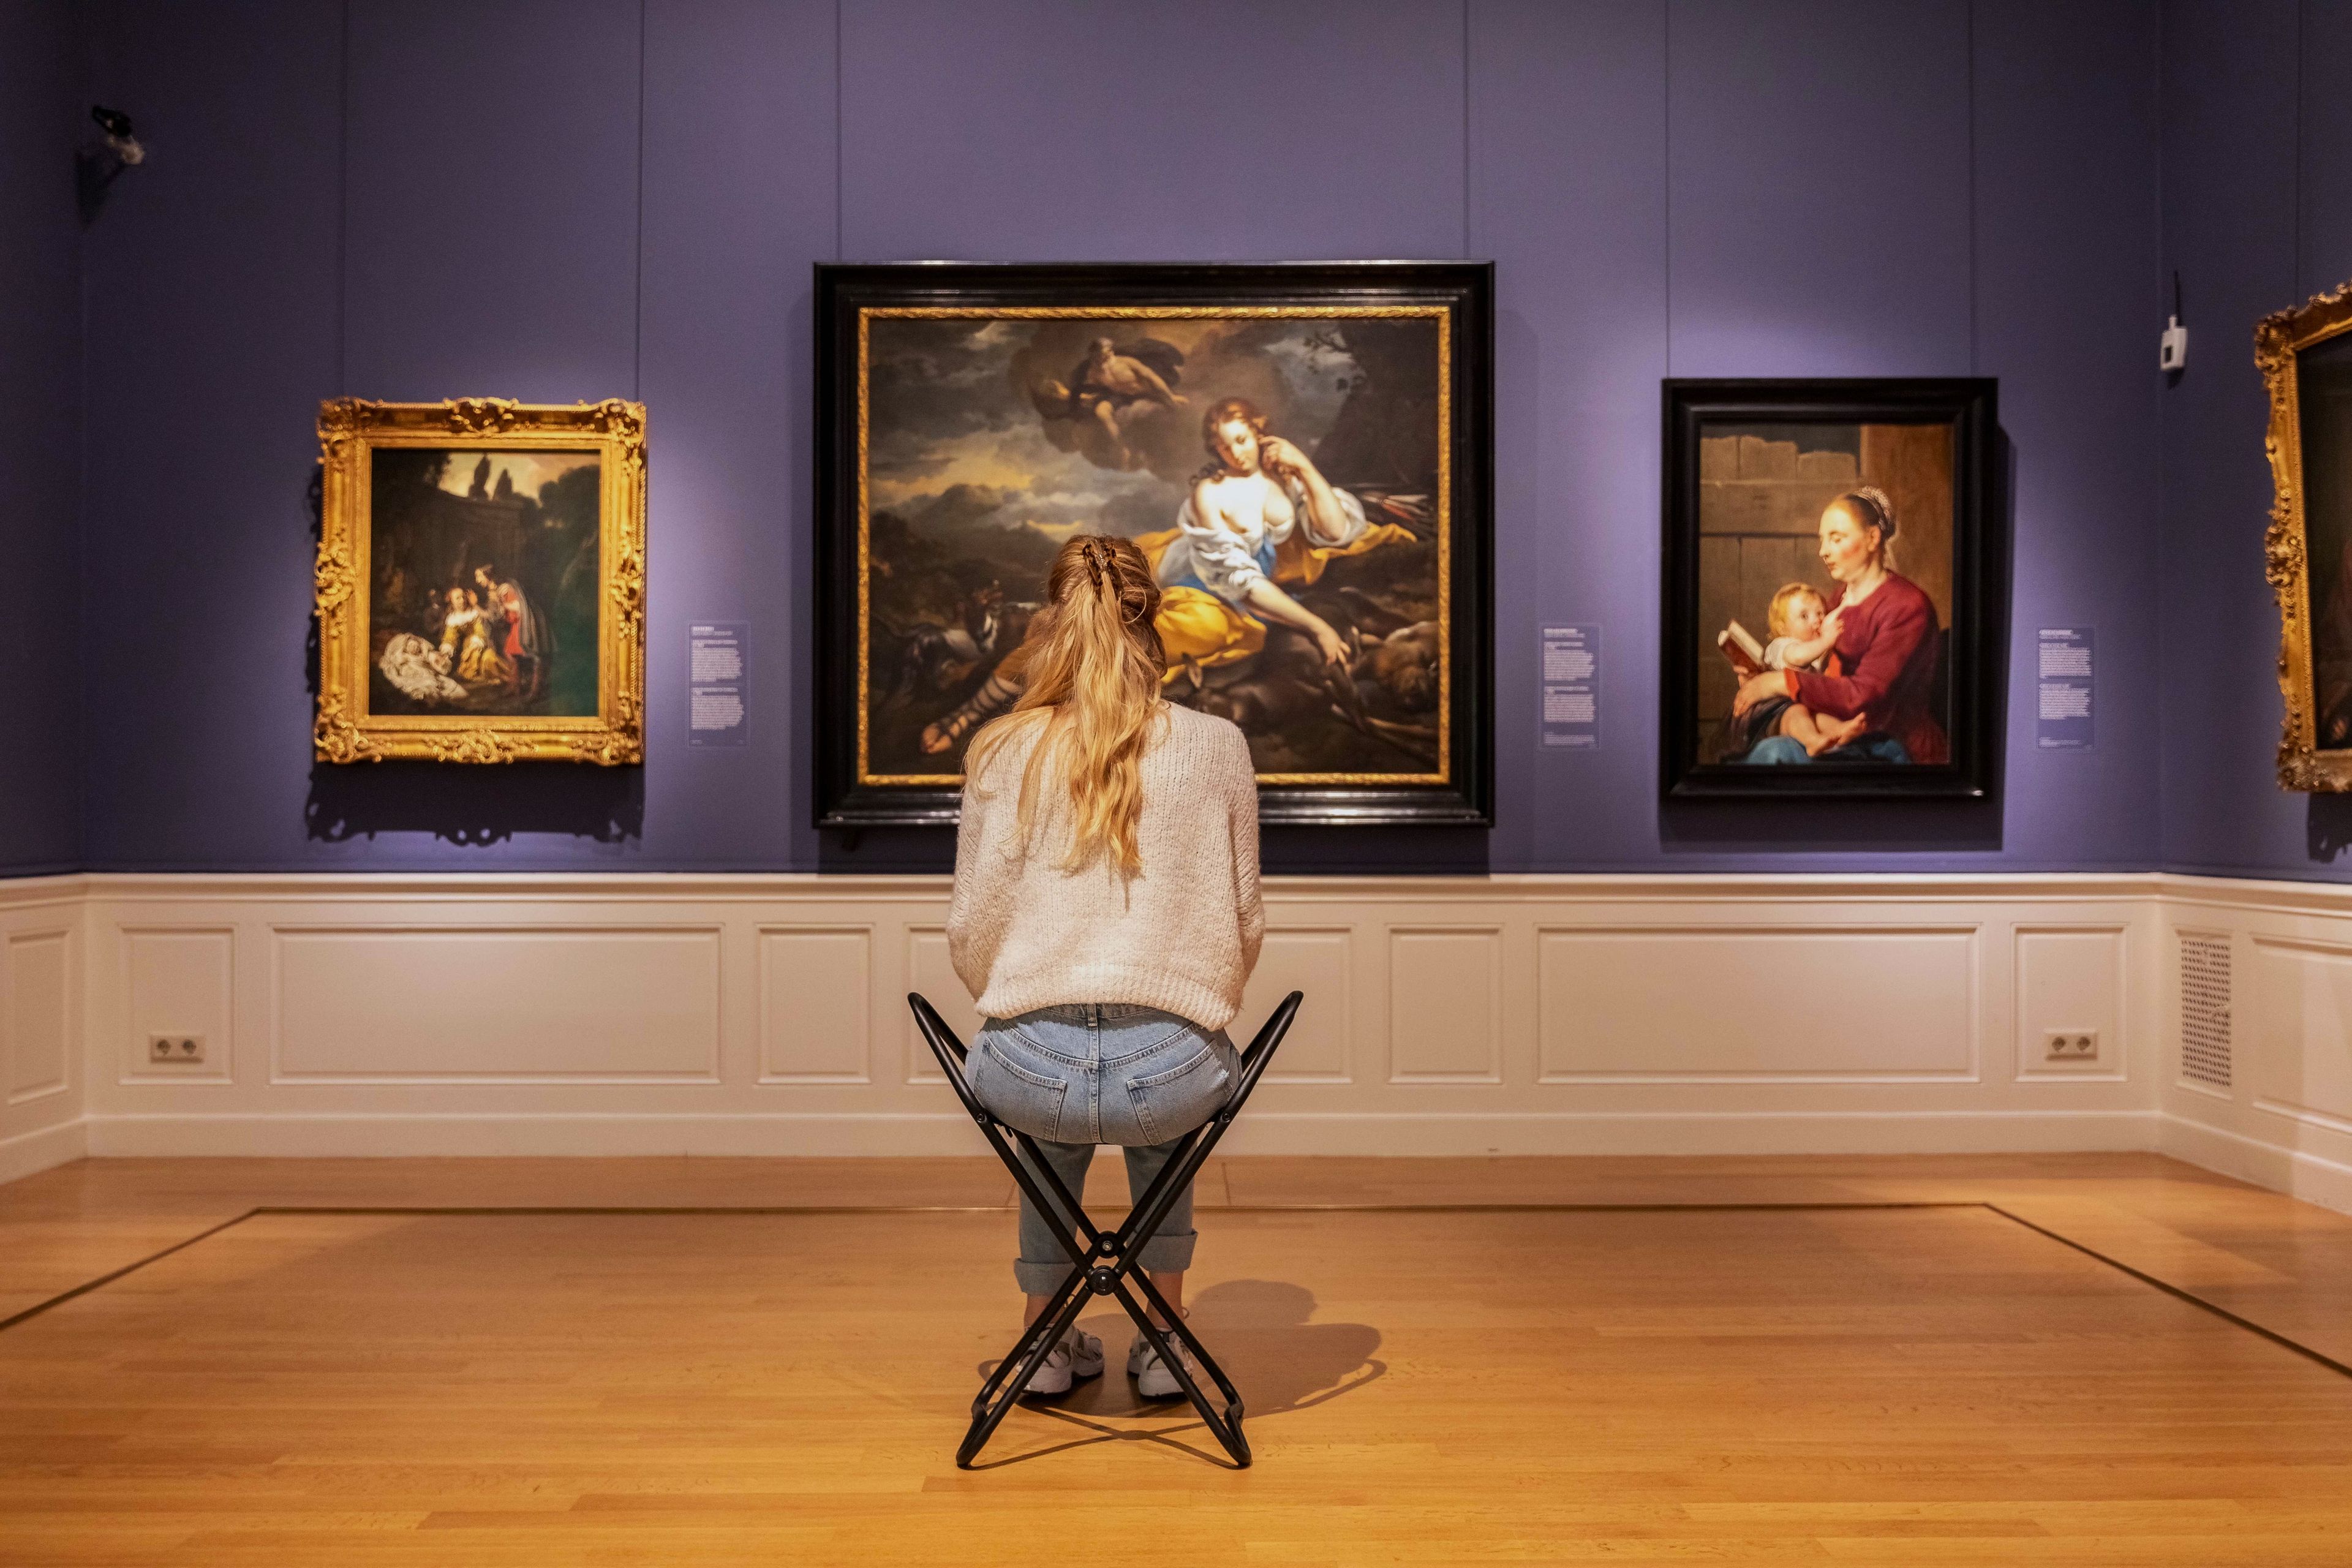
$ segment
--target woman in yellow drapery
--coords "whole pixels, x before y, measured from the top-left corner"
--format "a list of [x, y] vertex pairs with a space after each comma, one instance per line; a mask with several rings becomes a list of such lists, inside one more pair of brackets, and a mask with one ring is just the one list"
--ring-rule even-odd
[[459, 680], [474, 685], [500, 683], [510, 669], [493, 645], [479, 602], [470, 591], [453, 586], [446, 596], [450, 613], [445, 617], [441, 648], [445, 660], [453, 661]]
[[1315, 583], [1329, 560], [1412, 537], [1393, 524], [1370, 525], [1356, 497], [1329, 484], [1309, 458], [1291, 442], [1267, 433], [1268, 416], [1245, 399], [1227, 398], [1213, 405], [1203, 416], [1202, 437], [1213, 462], [1196, 477], [1172, 530], [1139, 536], [1135, 542], [1152, 563], [1163, 597], [1155, 623], [1168, 658], [1167, 678], [1248, 658], [1263, 647], [1268, 620], [1294, 626], [1313, 638], [1327, 662], [1345, 664], [1351, 650], [1328, 623], [1294, 599], [1278, 583]]
[[[1168, 659], [1163, 679], [1248, 658], [1263, 648], [1269, 621], [1290, 626], [1312, 637], [1327, 662], [1345, 666], [1351, 649], [1331, 626], [1277, 584], [1283, 583], [1313, 584], [1330, 560], [1413, 538], [1406, 528], [1369, 522], [1357, 497], [1330, 484], [1297, 446], [1266, 431], [1268, 417], [1246, 399], [1228, 398], [1213, 405], [1202, 419], [1203, 442], [1213, 460], [1196, 476], [1172, 529], [1136, 537], [1163, 592], [1154, 624]], [[1017, 699], [1030, 647], [1024, 639], [958, 710], [925, 728], [919, 744], [931, 755], [948, 752], [977, 723]]]

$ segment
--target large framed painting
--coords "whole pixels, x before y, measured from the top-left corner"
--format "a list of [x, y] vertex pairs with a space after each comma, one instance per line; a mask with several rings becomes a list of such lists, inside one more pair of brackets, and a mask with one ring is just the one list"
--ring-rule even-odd
[[1663, 793], [1669, 797], [1855, 795], [1979, 797], [1990, 789], [1997, 643], [1990, 592], [2000, 580], [1988, 511], [1994, 490], [1995, 383], [1990, 380], [1670, 380], [1664, 384], [1664, 581], [1661, 739]]
[[315, 583], [320, 655], [315, 755], [332, 763], [414, 757], [457, 763], [549, 760], [621, 765], [643, 761], [646, 435], [644, 405], [621, 401], [552, 406], [476, 397], [428, 405], [335, 399], [321, 405], [322, 519]]
[[2256, 327], [2256, 353], [2270, 401], [2267, 447], [2275, 494], [2266, 541], [2267, 569], [2283, 622], [2279, 678], [2285, 706], [2277, 771], [2282, 788], [2312, 792], [2352, 791], [2352, 283], [2264, 319]]
[[[1491, 814], [1491, 267], [1482, 263], [1318, 263], [1277, 265], [826, 265], [817, 268], [819, 824], [833, 826], [954, 822], [965, 749], [976, 729], [1016, 701], [1047, 563], [1074, 531], [1131, 537], [1160, 574], [1167, 699], [1234, 720], [1250, 739], [1268, 823], [1487, 823]], [[1213, 479], [1254, 499], [1196, 528], [1192, 499]]]

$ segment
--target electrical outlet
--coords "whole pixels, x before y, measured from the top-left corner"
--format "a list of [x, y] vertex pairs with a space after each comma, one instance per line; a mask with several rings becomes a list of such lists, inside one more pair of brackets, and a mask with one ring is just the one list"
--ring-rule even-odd
[[2092, 1060], [2096, 1058], [2098, 1036], [2096, 1030], [2054, 1030], [2045, 1034], [2045, 1058], [2053, 1061]]
[[158, 1034], [149, 1037], [150, 1062], [157, 1064], [170, 1063], [176, 1064], [199, 1063], [205, 1060], [205, 1041], [203, 1036]]

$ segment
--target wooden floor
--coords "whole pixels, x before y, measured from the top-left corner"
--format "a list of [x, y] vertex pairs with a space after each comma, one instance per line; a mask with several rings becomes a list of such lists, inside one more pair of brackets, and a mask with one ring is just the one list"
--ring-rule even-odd
[[1232, 1157], [1204, 1174], [1194, 1321], [1244, 1391], [1257, 1466], [1233, 1472], [1187, 1408], [1139, 1405], [1120, 1367], [1128, 1332], [1115, 1311], [1085, 1319], [1111, 1345], [1111, 1372], [1062, 1402], [1018, 1410], [972, 1473], [950, 1462], [979, 1370], [1013, 1333], [1008, 1180], [987, 1161], [87, 1161], [0, 1188], [0, 1319], [30, 1311], [0, 1331], [0, 1563], [12, 1564], [962, 1563], [1104, 1559], [1323, 1564], [1469, 1562], [2323, 1564], [2352, 1563], [2352, 1377], [2326, 1361], [2352, 1363], [2352, 1220], [2148, 1155], [1926, 1159], [1347, 1161]]

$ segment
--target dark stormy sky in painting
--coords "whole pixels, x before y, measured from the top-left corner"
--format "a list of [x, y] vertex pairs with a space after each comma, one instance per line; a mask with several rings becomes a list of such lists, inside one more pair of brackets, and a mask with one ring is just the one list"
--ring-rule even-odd
[[[1274, 428], [1312, 453], [1337, 413], [1358, 366], [1330, 333], [1330, 321], [909, 320], [874, 321], [869, 335], [869, 486], [873, 509], [892, 511], [936, 534], [976, 524], [1035, 530], [1055, 539], [1079, 530], [1130, 534], [1171, 527], [1189, 482], [1206, 460], [1200, 432], [1202, 413], [1222, 397], [1247, 396], [1271, 416]], [[1171, 390], [1187, 401], [1174, 409], [1149, 402], [1131, 407], [1123, 425], [1124, 453], [1091, 425], [1042, 416], [1034, 390], [1048, 381], [1067, 384], [1097, 335], [1108, 335], [1126, 353], [1148, 337], [1184, 356]]]

